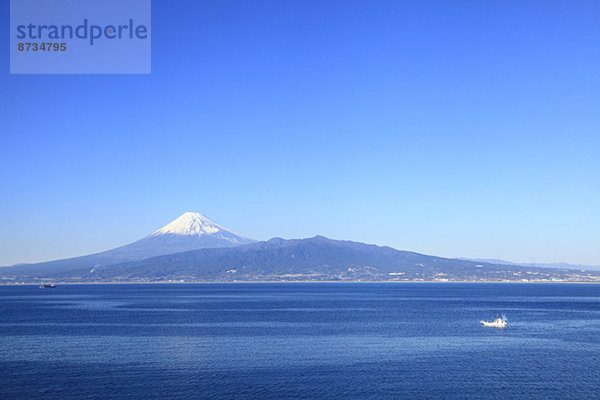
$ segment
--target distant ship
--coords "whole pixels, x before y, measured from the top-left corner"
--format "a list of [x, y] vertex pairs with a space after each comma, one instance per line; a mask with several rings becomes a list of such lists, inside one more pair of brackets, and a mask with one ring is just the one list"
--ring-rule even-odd
[[480, 321], [480, 323], [487, 327], [492, 327], [503, 328], [507, 326], [507, 321], [506, 317], [503, 313], [502, 316], [496, 318], [495, 320], [491, 321]]
[[47, 284], [43, 284], [39, 287], [42, 288], [56, 288], [56, 285], [51, 283]]

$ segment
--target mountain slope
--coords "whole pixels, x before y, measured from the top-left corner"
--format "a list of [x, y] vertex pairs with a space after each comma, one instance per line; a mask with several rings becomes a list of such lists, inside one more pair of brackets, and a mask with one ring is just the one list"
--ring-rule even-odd
[[87, 281], [160, 281], [173, 280], [196, 281], [231, 281], [235, 280], [252, 281], [302, 280], [449, 280], [497, 281], [502, 280], [520, 281], [525, 280], [573, 280], [600, 279], [600, 273], [591, 273], [584, 278], [577, 278], [574, 271], [491, 264], [437, 257], [355, 242], [333, 240], [318, 236], [307, 239], [284, 240], [278, 238], [233, 248], [218, 248], [197, 250], [151, 258], [140, 261], [124, 263], [86, 270], [71, 271], [56, 278], [64, 280]]
[[91, 268], [99, 266], [138, 260], [163, 255], [204, 248], [231, 247], [256, 242], [220, 226], [201, 214], [197, 213], [187, 212], [175, 220], [147, 236], [133, 243], [103, 252], [79, 257], [32, 264], [24, 264], [0, 269], [0, 275], [44, 274], [81, 268]]

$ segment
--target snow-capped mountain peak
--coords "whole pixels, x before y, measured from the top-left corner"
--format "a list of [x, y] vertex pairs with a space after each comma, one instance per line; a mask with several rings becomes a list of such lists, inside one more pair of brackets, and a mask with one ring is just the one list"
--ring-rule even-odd
[[156, 231], [151, 236], [155, 236], [167, 234], [176, 235], [192, 235], [196, 236], [211, 235], [221, 232], [230, 232], [230, 231], [220, 226], [203, 215], [199, 213], [191, 212], [186, 212], [175, 220]]
[[27, 268], [37, 274], [46, 274], [50, 271], [64, 271], [74, 269], [88, 268], [95, 271], [97, 267], [120, 263], [140, 260], [153, 257], [207, 248], [215, 248], [234, 247], [256, 242], [255, 240], [239, 235], [217, 224], [201, 214], [190, 212], [186, 212], [178, 218], [149, 235], [129, 244], [102, 252], [79, 257], [34, 264]]

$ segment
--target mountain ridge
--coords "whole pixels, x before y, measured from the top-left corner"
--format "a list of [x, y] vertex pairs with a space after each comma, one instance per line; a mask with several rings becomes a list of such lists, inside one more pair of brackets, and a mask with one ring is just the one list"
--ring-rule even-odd
[[468, 281], [494, 282], [499, 281], [577, 281], [600, 282], [600, 272], [527, 266], [496, 260], [451, 259], [347, 240], [333, 240], [320, 235], [303, 239], [285, 239], [277, 237], [259, 242], [237, 234], [221, 226], [199, 213], [186, 212], [163, 227], [135, 242], [102, 252], [84, 256], [33, 264], [25, 264], [0, 268], [0, 282], [21, 281], [102, 282], [120, 282], [209, 281], [219, 282], [240, 281], [282, 281], [297, 280], [320, 281]]
[[149, 258], [143, 260], [104, 266], [90, 270], [74, 270], [55, 278], [67, 281], [71, 279], [75, 281], [102, 282], [119, 281], [123, 282], [206, 281], [221, 282], [244, 281], [423, 281], [558, 281], [600, 281], [600, 272], [589, 272], [584, 273], [568, 270], [549, 269], [507, 265], [500, 265], [432, 256], [365, 243], [327, 239], [321, 235], [310, 238], [289, 240], [277, 238], [236, 247], [201, 249]]
[[466, 260], [480, 262], [484, 262], [497, 264], [514, 265], [519, 265], [535, 267], [544, 268], [574, 269], [581, 270], [600, 270], [600, 266], [594, 265], [581, 264], [577, 264], [562, 262], [540, 263], [523, 263], [515, 262], [499, 259], [472, 258], [465, 257], [461, 257], [457, 259]]

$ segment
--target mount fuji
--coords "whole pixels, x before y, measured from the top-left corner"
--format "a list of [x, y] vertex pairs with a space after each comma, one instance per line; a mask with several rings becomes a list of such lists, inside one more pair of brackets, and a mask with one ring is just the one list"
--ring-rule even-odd
[[255, 240], [239, 235], [217, 224], [200, 213], [186, 212], [178, 218], [147, 236], [133, 243], [99, 253], [78, 257], [32, 264], [21, 264], [10, 267], [1, 268], [3, 275], [11, 272], [19, 275], [28, 274], [40, 274], [53, 273], [78, 268], [88, 268], [124, 262], [142, 260], [146, 258], [193, 250], [208, 248], [234, 247], [256, 242]]
[[157, 251], [163, 254], [167, 254], [203, 248], [234, 247], [255, 242], [256, 241], [242, 236], [222, 227], [201, 214], [192, 212], [186, 212], [178, 218], [146, 237], [129, 245], [125, 246], [119, 249], [127, 248], [130, 251], [134, 250], [140, 251], [145, 255], [153, 251]]
[[600, 282], [600, 271], [590, 271], [532, 267], [438, 257], [357, 242], [334, 240], [320, 236], [304, 239], [290, 239], [274, 238], [264, 242], [257, 242], [226, 229], [200, 214], [187, 212], [175, 220], [136, 242], [104, 252], [73, 258], [33, 264], [24, 264], [0, 268], [0, 283], [57, 281], [62, 282], [190, 282], [207, 281], [222, 282], [245, 281], [471, 281], [487, 282], [508, 281], [528, 281]]

